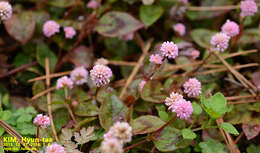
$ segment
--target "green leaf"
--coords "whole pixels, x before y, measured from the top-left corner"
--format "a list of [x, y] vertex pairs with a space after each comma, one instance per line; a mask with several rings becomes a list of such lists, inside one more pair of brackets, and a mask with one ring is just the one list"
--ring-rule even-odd
[[159, 111], [159, 113], [158, 113], [161, 119], [166, 122], [167, 121], [169, 120], [169, 116], [167, 112], [163, 111]]
[[64, 8], [72, 6], [78, 1], [76, 0], [48, 0], [47, 3], [53, 6]]
[[226, 153], [224, 150], [224, 145], [222, 143], [216, 142], [216, 141], [212, 139], [209, 139], [205, 142], [200, 142], [199, 145], [202, 150], [202, 153]]
[[25, 135], [34, 135], [36, 130], [35, 124], [34, 126], [32, 123], [23, 123], [25, 122], [17, 124], [17, 129], [20, 134]]
[[193, 112], [193, 114], [198, 115], [202, 113], [202, 109], [200, 105], [195, 102], [192, 102]]
[[167, 96], [161, 89], [163, 88], [162, 84], [158, 81], [148, 81], [145, 85], [143, 89], [141, 94], [141, 98], [145, 101], [156, 103], [163, 103], [163, 102]]
[[32, 92], [34, 96], [41, 92], [45, 90], [45, 83], [41, 80], [37, 81], [35, 81], [32, 88]]
[[133, 128], [133, 132], [135, 135], [138, 134], [143, 134], [150, 133], [155, 131], [165, 124], [166, 123], [159, 118], [155, 116], [149, 115], [143, 115], [145, 116], [141, 116], [133, 120], [132, 119], [131, 126]]
[[63, 126], [67, 123], [69, 115], [67, 109], [60, 109], [56, 111], [55, 111], [53, 119], [55, 126], [56, 131], [59, 132]]
[[53, 72], [56, 65], [57, 59], [55, 54], [49, 49], [47, 45], [43, 44], [39, 44], [37, 47], [37, 60], [42, 67], [45, 68], [45, 58], [47, 57], [49, 58], [50, 66], [50, 71]]
[[12, 116], [12, 112], [8, 110], [4, 110], [6, 111], [2, 111], [0, 114], [2, 115], [0, 117], [1, 119], [6, 121], [7, 120]]
[[19, 67], [25, 64], [28, 64], [30, 61], [30, 57], [27, 55], [23, 53], [18, 53], [15, 57], [13, 64], [16, 66], [14, 67]]
[[203, 48], [208, 48], [210, 46], [210, 42], [211, 38], [216, 32], [205, 29], [195, 29], [191, 31], [191, 36], [194, 41], [200, 46]]
[[32, 115], [28, 114], [23, 114], [19, 117], [18, 117], [17, 121], [18, 125], [20, 123], [27, 122], [31, 122], [32, 120]]
[[2, 136], [4, 134], [5, 130], [1, 125], [0, 127], [0, 136]]
[[101, 17], [96, 28], [97, 31], [102, 35], [110, 37], [116, 37], [120, 36], [136, 31], [144, 26], [139, 22], [141, 21], [139, 21], [127, 13], [115, 11], [112, 11], [107, 13]]
[[211, 97], [210, 101], [206, 100], [205, 96], [201, 96], [201, 100], [204, 110], [209, 114], [211, 118], [215, 119], [219, 118], [225, 114], [228, 110], [228, 109], [225, 97], [220, 93], [216, 93], [215, 95]]
[[259, 153], [260, 147], [260, 145], [256, 146], [253, 144], [252, 143], [249, 147], [248, 146], [246, 150], [247, 152], [248, 153]]
[[34, 32], [35, 26], [35, 21], [31, 13], [29, 12], [21, 12], [23, 13], [13, 14], [12, 17], [4, 22], [5, 26], [6, 29], [9, 35], [10, 35], [15, 39], [23, 44], [26, 44], [32, 37]]
[[192, 139], [192, 140], [196, 138], [196, 134], [190, 129], [186, 128], [182, 130], [182, 135], [184, 139]]
[[74, 112], [75, 112], [75, 115], [84, 117], [89, 116], [94, 116], [98, 115], [99, 111], [99, 108], [96, 106], [95, 101], [89, 101], [87, 102], [80, 102], [78, 106], [76, 108]]
[[256, 43], [254, 42], [259, 42], [260, 40], [260, 30], [257, 28], [254, 28], [250, 29], [246, 29], [243, 31], [243, 35], [241, 37], [238, 41], [238, 43], [242, 45]]
[[227, 132], [235, 135], [239, 135], [239, 133], [233, 125], [229, 123], [225, 122], [220, 125], [220, 126], [223, 130]]
[[162, 16], [163, 12], [163, 8], [161, 6], [157, 5], [142, 5], [140, 8], [140, 17], [142, 21], [145, 25], [145, 26], [149, 27], [150, 26], [154, 23]]
[[153, 141], [155, 145], [155, 146], [159, 151], [163, 152], [167, 152], [174, 151], [181, 148], [185, 148], [185, 147], [189, 146], [192, 141], [190, 140], [186, 140], [182, 139], [181, 133], [180, 130], [177, 129], [169, 126], [166, 126], [160, 133], [160, 135], [154, 140]]
[[126, 116], [127, 108], [120, 100], [117, 96], [113, 95], [109, 95], [102, 103], [100, 109], [99, 117], [100, 123], [103, 128], [107, 130], [113, 125], [113, 123], [117, 121], [125, 118]]

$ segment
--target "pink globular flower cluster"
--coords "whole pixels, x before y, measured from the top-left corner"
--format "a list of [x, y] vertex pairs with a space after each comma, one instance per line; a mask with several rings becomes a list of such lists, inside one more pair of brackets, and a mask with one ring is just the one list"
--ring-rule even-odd
[[74, 28], [72, 27], [66, 27], [64, 28], [65, 36], [66, 38], [71, 39], [76, 35], [76, 32]]
[[144, 80], [142, 80], [139, 84], [138, 86], [139, 92], [142, 92], [143, 88], [147, 82]]
[[190, 78], [189, 80], [185, 82], [183, 86], [184, 88], [184, 94], [185, 92], [188, 96], [189, 97], [197, 97], [201, 92], [201, 83], [195, 78]]
[[243, 2], [242, 0], [240, 7], [241, 11], [240, 16], [243, 17], [248, 16], [252, 16], [258, 11], [258, 7], [255, 1], [253, 0], [244, 0]]
[[50, 21], [46, 21], [43, 26], [43, 32], [46, 37], [50, 37], [57, 33], [61, 32], [60, 31], [59, 28], [60, 30], [60, 25], [54, 21], [52, 20], [48, 20]]
[[45, 128], [50, 125], [50, 120], [48, 116], [40, 114], [38, 114], [34, 120], [34, 122], [33, 123], [37, 126], [41, 126], [39, 127]]
[[216, 48], [214, 48], [215, 50], [223, 52], [228, 48], [229, 44], [230, 37], [226, 34], [222, 32], [218, 33], [213, 36], [212, 37], [210, 43]]
[[239, 26], [236, 22], [228, 20], [227, 20], [225, 24], [221, 27], [222, 32], [226, 34], [231, 37], [233, 37], [239, 34]]
[[183, 97], [183, 96], [178, 93], [172, 92], [170, 95], [170, 97], [167, 97], [165, 100], [165, 104], [169, 107], [167, 108], [173, 112], [175, 112], [180, 119], [184, 119], [187, 120], [189, 119], [193, 111], [192, 105], [190, 101], [186, 101]]
[[51, 145], [47, 147], [46, 152], [47, 153], [66, 153], [65, 148], [63, 146], [56, 143], [55, 143], [51, 144]]
[[1, 20], [6, 20], [10, 18], [11, 18], [12, 14], [12, 7], [8, 2], [2, 1], [0, 3], [0, 16]]
[[162, 64], [162, 62], [163, 58], [158, 54], [152, 54], [149, 59], [150, 62], [153, 63], [158, 64]]
[[188, 0], [180, 0], [178, 1], [184, 4], [187, 4], [188, 2]]
[[99, 3], [97, 0], [90, 0], [87, 4], [87, 8], [95, 9], [99, 7], [100, 4]]
[[175, 24], [173, 27], [173, 30], [179, 34], [181, 36], [185, 35], [186, 30], [185, 25], [181, 24], [183, 23], [177, 23], [179, 24]]
[[116, 122], [112, 127], [111, 126], [109, 130], [104, 136], [104, 140], [101, 144], [100, 151], [101, 149], [101, 153], [123, 153], [123, 144], [126, 143], [130, 142], [132, 138], [132, 129], [130, 125], [126, 122]]
[[197, 59], [200, 55], [200, 51], [197, 50], [193, 48], [183, 51], [180, 52], [180, 55], [192, 57], [193, 59]]
[[64, 76], [62, 77], [57, 80], [56, 87], [57, 90], [64, 88], [68, 88], [72, 89], [73, 87], [73, 81], [69, 78], [66, 76]]
[[103, 65], [95, 65], [91, 71], [90, 72], [90, 76], [92, 80], [98, 88], [99, 87], [104, 86], [108, 84], [110, 81], [111, 76], [112, 78], [112, 73], [111, 69], [107, 66]]
[[169, 109], [170, 109], [177, 114], [177, 118], [178, 116], [181, 120], [182, 119], [188, 120], [190, 117], [193, 111], [193, 109], [192, 105], [190, 101], [187, 101], [184, 99], [180, 100], [179, 100], [174, 103], [174, 104], [169, 107]]
[[87, 82], [88, 80], [88, 71], [82, 66], [75, 68], [70, 74], [70, 76], [73, 82], [77, 85], [81, 85]]
[[177, 45], [172, 42], [167, 41], [162, 44], [160, 49], [163, 56], [167, 58], [172, 59], [176, 58], [178, 55], [178, 49]]

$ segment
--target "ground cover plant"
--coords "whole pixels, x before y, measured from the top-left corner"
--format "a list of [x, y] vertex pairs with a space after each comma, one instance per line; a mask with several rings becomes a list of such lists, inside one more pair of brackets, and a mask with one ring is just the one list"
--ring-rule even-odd
[[258, 8], [260, 1], [253, 0], [70, 0], [0, 0], [1, 31], [0, 40], [0, 147], [0, 152], [67, 153], [156, 153], [164, 152], [183, 153], [260, 153], [260, 104], [260, 71], [259, 67], [260, 57], [259, 51], [260, 33], [259, 25], [260, 15]]

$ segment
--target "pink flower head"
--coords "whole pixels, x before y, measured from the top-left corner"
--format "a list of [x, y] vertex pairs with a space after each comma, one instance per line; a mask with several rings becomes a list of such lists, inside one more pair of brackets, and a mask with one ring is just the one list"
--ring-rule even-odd
[[138, 88], [141, 93], [143, 89], [143, 88], [147, 82], [144, 80], [143, 80], [139, 83]]
[[98, 88], [99, 87], [104, 86], [110, 82], [110, 77], [112, 77], [112, 72], [110, 68], [104, 65], [95, 65], [91, 71], [90, 70], [90, 75], [92, 80]]
[[185, 119], [185, 120], [189, 119], [193, 111], [193, 109], [192, 105], [190, 101], [187, 101], [185, 99], [179, 100], [174, 103], [174, 104], [169, 107], [170, 110], [171, 108], [172, 112], [175, 112], [180, 119]]
[[66, 76], [64, 76], [62, 77], [57, 80], [56, 87], [57, 90], [63, 88], [67, 87], [71, 89], [73, 88], [73, 81], [69, 78]]
[[210, 42], [212, 46], [213, 45], [217, 51], [221, 51], [223, 52], [228, 48], [230, 37], [226, 34], [221, 32], [219, 33], [218, 33], [213, 36], [212, 37]]
[[254, 0], [244, 0], [243, 2], [242, 0], [240, 7], [241, 11], [240, 16], [243, 17], [248, 16], [252, 16], [258, 11], [258, 7]]
[[163, 58], [158, 54], [152, 54], [149, 59], [150, 62], [153, 63], [158, 64], [162, 64], [162, 62]]
[[76, 34], [76, 32], [74, 28], [72, 27], [65, 27], [64, 30], [66, 39], [67, 38], [72, 39]]
[[233, 37], [239, 34], [239, 27], [237, 23], [233, 21], [227, 20], [225, 24], [221, 27], [223, 33], [226, 33], [228, 36]]
[[184, 4], [187, 4], [188, 2], [188, 0], [180, 0], [178, 1]]
[[88, 78], [88, 71], [82, 66], [75, 68], [70, 74], [71, 80], [77, 85], [81, 85], [87, 82]]
[[130, 32], [132, 33], [129, 33], [125, 35], [122, 36], [123, 39], [127, 41], [133, 40], [134, 36], [134, 32]]
[[201, 83], [195, 78], [190, 78], [189, 80], [185, 82], [183, 86], [184, 88], [184, 94], [185, 92], [188, 96], [189, 97], [194, 97], [198, 96], [201, 92]]
[[181, 36], [185, 35], [185, 31], [186, 31], [185, 25], [181, 24], [183, 23], [179, 23], [177, 24], [176, 24], [173, 26], [173, 30], [179, 34]]
[[110, 130], [105, 134], [104, 135], [104, 140], [107, 140], [113, 137], [111, 130]]
[[46, 37], [50, 37], [54, 35], [55, 34], [60, 32], [59, 27], [60, 29], [60, 25], [54, 21], [52, 20], [48, 20], [50, 21], [46, 21], [43, 26], [43, 32]]
[[170, 95], [170, 97], [167, 97], [165, 100], [165, 105], [170, 106], [174, 104], [174, 103], [178, 101], [183, 100], [183, 96], [178, 93], [172, 92]]
[[33, 123], [37, 126], [41, 126], [39, 127], [45, 128], [50, 125], [50, 120], [48, 116], [40, 114], [38, 114], [34, 120], [34, 122]]
[[66, 152], [63, 146], [62, 146], [58, 144], [55, 143], [51, 144], [51, 145], [47, 147], [46, 153], [66, 153]]
[[95, 9], [99, 7], [100, 4], [99, 3], [97, 0], [90, 0], [87, 4], [87, 8]]
[[6, 20], [10, 18], [11, 18], [12, 14], [12, 7], [8, 2], [2, 1], [0, 3], [0, 16], [1, 20]]
[[197, 59], [200, 55], [200, 51], [199, 51], [195, 49], [193, 49], [191, 53], [191, 55], [193, 59]]
[[162, 55], [165, 57], [169, 57], [167, 58], [173, 59], [177, 57], [178, 55], [178, 49], [177, 45], [172, 42], [169, 42], [167, 41], [163, 43], [160, 49], [162, 53]]

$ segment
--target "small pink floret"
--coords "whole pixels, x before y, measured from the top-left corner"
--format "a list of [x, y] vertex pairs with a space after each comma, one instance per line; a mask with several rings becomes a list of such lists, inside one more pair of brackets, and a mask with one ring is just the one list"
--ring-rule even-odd
[[233, 37], [239, 34], [239, 26], [236, 22], [228, 20], [227, 20], [225, 24], [221, 27], [222, 32], [227, 34], [228, 36]]
[[66, 76], [64, 76], [62, 77], [57, 80], [56, 87], [57, 90], [63, 88], [67, 87], [71, 89], [73, 88], [73, 81], [69, 78]]
[[40, 114], [38, 114], [34, 120], [34, 122], [33, 123], [37, 126], [41, 126], [39, 127], [45, 128], [50, 125], [50, 120], [48, 116]]
[[59, 27], [60, 29], [60, 25], [54, 21], [52, 20], [50, 20], [46, 22], [45, 23], [43, 26], [43, 32], [46, 37], [50, 37], [54, 35], [55, 34], [60, 32]]
[[153, 63], [158, 64], [162, 64], [162, 62], [163, 58], [158, 54], [152, 54], [149, 59], [150, 62]]
[[180, 100], [179, 100], [173, 103], [174, 104], [170, 106], [169, 109], [170, 109], [177, 114], [177, 118], [178, 116], [181, 120], [182, 119], [188, 120], [190, 117], [193, 111], [193, 109], [192, 105], [190, 101], [187, 101], [184, 99]]
[[95, 65], [91, 71], [90, 72], [90, 76], [92, 80], [98, 88], [99, 87], [104, 86], [108, 84], [110, 81], [110, 77], [112, 77], [112, 73], [111, 69], [107, 66], [103, 65]]
[[76, 32], [74, 28], [72, 27], [66, 27], [64, 28], [65, 36], [66, 38], [71, 39], [76, 35]]
[[185, 92], [188, 96], [189, 97], [194, 97], [198, 96], [201, 92], [201, 83], [195, 78], [190, 78], [189, 80], [185, 82], [183, 86], [184, 88], [184, 94]]
[[243, 17], [248, 16], [252, 16], [258, 11], [258, 7], [255, 1], [253, 0], [244, 0], [243, 2], [242, 0], [240, 7], [241, 11], [240, 16]]
[[99, 3], [97, 0], [90, 0], [87, 4], [87, 8], [95, 9], [99, 7], [100, 4]]
[[172, 42], [167, 41], [162, 44], [160, 49], [163, 56], [169, 58], [169, 59], [173, 59], [177, 57], [178, 55], [178, 49], [177, 45]]
[[228, 48], [229, 44], [230, 37], [226, 34], [222, 32], [218, 33], [213, 36], [212, 37], [210, 43], [216, 48], [214, 48], [215, 50], [223, 52]]
[[77, 85], [81, 85], [87, 82], [88, 78], [88, 71], [82, 66], [75, 68], [70, 74], [71, 80]]
[[47, 147], [46, 152], [47, 153], [66, 153], [66, 152], [63, 146], [62, 146], [58, 144], [55, 143], [51, 144], [51, 145]]
[[173, 27], [173, 30], [179, 34], [181, 36], [185, 35], [186, 30], [185, 25], [181, 24], [183, 23], [177, 23], [179, 24], [175, 24]]

